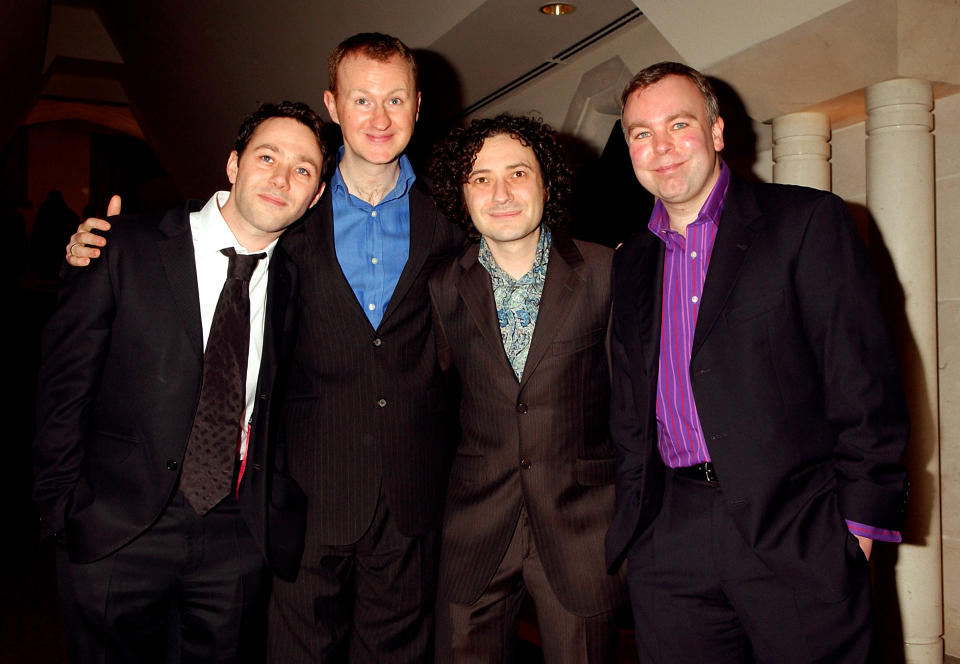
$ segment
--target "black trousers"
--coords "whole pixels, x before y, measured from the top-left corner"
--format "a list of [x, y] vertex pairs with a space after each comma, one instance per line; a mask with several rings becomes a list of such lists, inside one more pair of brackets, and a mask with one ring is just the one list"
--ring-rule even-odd
[[381, 496], [372, 523], [357, 543], [341, 546], [325, 546], [305, 557], [294, 584], [275, 578], [269, 606], [268, 627], [268, 661], [275, 664], [310, 664], [342, 662], [353, 664], [413, 664], [431, 662], [439, 539], [437, 530], [412, 538], [401, 533]]
[[229, 498], [203, 516], [198, 515], [178, 492], [156, 524], [123, 548], [93, 563], [71, 563], [64, 549], [58, 553], [57, 568], [59, 589], [65, 624], [68, 655], [73, 664], [114, 663], [222, 663], [263, 661], [267, 568], [235, 502]]
[[628, 583], [634, 614], [636, 640], [641, 662], [735, 664], [754, 662], [785, 664], [815, 662], [853, 664], [870, 661], [874, 626], [868, 563], [860, 552], [851, 594], [837, 602], [825, 602], [808, 589], [792, 585], [772, 572], [754, 553], [737, 530], [724, 505], [721, 489], [668, 472], [663, 507], [657, 518], [633, 545], [628, 555]]

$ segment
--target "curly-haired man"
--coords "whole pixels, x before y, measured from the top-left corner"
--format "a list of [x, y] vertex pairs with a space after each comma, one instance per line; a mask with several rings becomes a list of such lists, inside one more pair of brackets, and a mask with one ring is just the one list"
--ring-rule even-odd
[[625, 598], [622, 578], [607, 574], [603, 559], [603, 538], [613, 512], [614, 451], [607, 435], [609, 381], [604, 343], [610, 303], [609, 276], [610, 249], [570, 239], [561, 229], [570, 190], [570, 174], [564, 163], [555, 132], [536, 119], [503, 115], [456, 130], [436, 149], [434, 198], [440, 210], [477, 240], [457, 258], [438, 269], [429, 282], [440, 365], [459, 391], [461, 436], [450, 478], [442, 537], [437, 626], [437, 661], [506, 661], [516, 632], [518, 608], [528, 592], [535, 604], [547, 662], [614, 662], [618, 635], [613, 611]]

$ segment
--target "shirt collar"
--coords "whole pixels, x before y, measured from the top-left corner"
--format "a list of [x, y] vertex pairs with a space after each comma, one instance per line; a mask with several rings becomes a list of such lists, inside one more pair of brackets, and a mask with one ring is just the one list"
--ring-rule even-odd
[[545, 225], [541, 224], [541, 231], [536, 250], [534, 263], [530, 271], [519, 279], [515, 280], [498, 266], [483, 236], [481, 236], [478, 256], [478, 260], [481, 264], [490, 274], [494, 274], [510, 282], [525, 283], [533, 281], [538, 274], [542, 274], [546, 271], [540, 268], [545, 268], [549, 258], [549, 251], [552, 239], [551, 232]]
[[[727, 165], [721, 160], [721, 167], [719, 175], [708, 197], [701, 208], [696, 219], [692, 224], [698, 224], [709, 221], [718, 227], [723, 205], [730, 180], [730, 171]], [[667, 233], [670, 229], [669, 216], [662, 202], [658, 197], [654, 206], [648, 226], [649, 230], [662, 239], [666, 238]]]
[[[408, 158], [402, 153], [398, 160], [400, 172], [397, 182], [393, 190], [380, 201], [379, 205], [405, 196], [416, 179], [416, 177]], [[345, 148], [341, 144], [337, 154], [337, 167], [331, 176], [330, 185], [334, 193], [343, 197], [349, 197], [349, 192], [340, 172], [339, 165], [342, 159]]]
[[219, 191], [211, 197], [201, 210], [191, 213], [191, 229], [195, 251], [198, 255], [218, 253], [222, 249], [229, 247], [234, 247], [238, 254], [267, 253], [267, 261], [271, 257], [279, 238], [273, 240], [266, 248], [255, 252], [249, 251], [240, 245], [222, 216], [221, 208], [227, 201], [230, 195], [230, 191]]

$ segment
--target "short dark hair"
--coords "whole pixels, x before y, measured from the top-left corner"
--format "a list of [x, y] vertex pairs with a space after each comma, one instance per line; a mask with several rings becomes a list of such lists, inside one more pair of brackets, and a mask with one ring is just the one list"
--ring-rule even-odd
[[547, 194], [543, 212], [543, 223], [555, 230], [567, 220], [567, 205], [571, 191], [571, 173], [565, 162], [557, 133], [539, 118], [502, 114], [493, 118], [475, 119], [466, 128], [455, 128], [435, 147], [431, 168], [434, 199], [440, 210], [450, 221], [462, 227], [470, 237], [477, 239], [480, 235], [474, 226], [466, 207], [463, 190], [485, 140], [494, 136], [505, 135], [517, 140], [534, 152], [539, 165]]
[[382, 33], [371, 32], [356, 34], [341, 42], [331, 53], [328, 58], [328, 70], [329, 90], [336, 93], [337, 75], [338, 67], [344, 57], [351, 54], [362, 55], [380, 62], [386, 62], [395, 56], [401, 57], [408, 63], [413, 75], [415, 91], [419, 89], [418, 78], [418, 67], [412, 51], [398, 38]]
[[684, 64], [676, 62], [666, 61], [646, 67], [635, 75], [623, 90], [620, 100], [622, 110], [632, 92], [644, 89], [671, 75], [675, 75], [685, 77], [695, 84], [704, 99], [709, 124], [713, 125], [720, 116], [719, 105], [716, 94], [708, 79], [695, 69]]
[[299, 122], [311, 130], [317, 140], [323, 159], [320, 176], [320, 182], [325, 181], [332, 166], [332, 153], [324, 138], [324, 122], [318, 114], [314, 112], [310, 106], [302, 102], [285, 101], [277, 103], [261, 103], [257, 109], [245, 117], [238, 130], [234, 148], [239, 158], [242, 155], [256, 129], [266, 120], [273, 118], [290, 118]]

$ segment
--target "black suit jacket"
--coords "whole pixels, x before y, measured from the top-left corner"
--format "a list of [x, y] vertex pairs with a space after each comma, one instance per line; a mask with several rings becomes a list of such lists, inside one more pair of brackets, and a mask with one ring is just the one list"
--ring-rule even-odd
[[610, 307], [610, 248], [572, 240], [560, 232], [554, 233], [538, 317], [521, 380], [517, 380], [504, 350], [489, 273], [477, 260], [479, 243], [468, 247], [462, 256], [437, 271], [430, 283], [441, 366], [459, 379], [461, 439], [451, 470], [441, 549], [440, 594], [450, 601], [467, 604], [474, 602], [489, 584], [513, 536], [521, 506], [525, 506], [537, 549], [552, 588], [567, 609], [583, 617], [608, 611], [626, 599], [622, 578], [607, 574], [603, 556], [603, 538], [612, 517], [614, 504], [614, 449], [608, 434], [609, 378], [605, 343]]
[[[901, 526], [906, 479], [899, 462], [908, 437], [908, 422], [896, 360], [880, 308], [875, 281], [863, 246], [843, 201], [831, 194], [800, 187], [750, 184], [734, 176], [727, 193], [701, 301], [689, 372], [702, 429], [722, 486], [722, 495], [737, 527], [758, 556], [785, 580], [817, 590], [824, 597], [841, 597], [848, 591], [848, 565], [856, 561], [857, 540], [847, 532], [844, 519], [893, 530]], [[620, 248], [614, 261], [611, 355], [613, 370], [611, 429], [620, 454], [617, 475], [617, 513], [607, 538], [607, 561], [615, 567], [636, 535], [647, 527], [658, 512], [663, 491], [664, 467], [657, 448], [656, 397], [660, 336], [664, 244], [646, 231]]]
[[443, 389], [431, 328], [427, 279], [438, 263], [462, 246], [462, 233], [438, 212], [419, 179], [410, 191], [410, 254], [378, 329], [372, 327], [340, 267], [334, 245], [332, 200], [328, 190], [310, 215], [281, 241], [298, 266], [301, 279], [300, 322], [281, 425], [293, 476], [309, 496], [306, 557], [312, 560], [318, 546], [354, 543], [368, 529], [381, 492], [402, 533], [418, 535], [439, 525], [450, 449], [453, 445], [448, 401]]
[[[203, 349], [198, 289], [189, 214], [203, 205], [196, 201], [163, 214], [117, 218], [102, 257], [89, 267], [68, 271], [58, 296], [58, 307], [45, 328], [39, 382], [35, 498], [43, 520], [42, 535], [65, 531], [70, 557], [78, 563], [96, 560], [120, 548], [151, 526], [175, 491], [200, 392]], [[296, 271], [279, 246], [271, 258], [267, 302], [267, 317], [253, 431], [239, 497], [243, 515], [272, 568], [285, 579], [295, 576], [302, 550], [304, 498], [289, 477], [278, 474], [268, 432], [272, 385], [278, 364], [292, 344], [296, 310], [289, 305], [296, 290]], [[268, 495], [272, 492], [276, 509], [269, 509]]]

